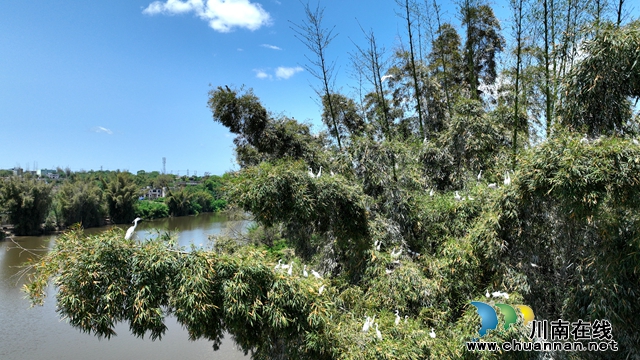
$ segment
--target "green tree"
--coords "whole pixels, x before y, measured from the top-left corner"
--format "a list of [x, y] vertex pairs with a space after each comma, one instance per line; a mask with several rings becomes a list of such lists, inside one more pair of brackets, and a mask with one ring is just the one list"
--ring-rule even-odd
[[576, 131], [584, 131], [591, 136], [596, 136], [600, 134], [617, 134], [629, 131], [629, 123], [632, 119], [632, 109], [629, 97], [640, 97], [640, 74], [638, 67], [640, 56], [640, 22], [636, 21], [626, 26], [618, 28], [611, 24], [605, 24], [593, 40], [585, 42], [584, 49], [587, 55], [573, 69], [563, 84], [565, 96], [564, 110], [561, 123]]
[[463, 0], [460, 4], [460, 10], [462, 23], [466, 30], [466, 40], [464, 45], [465, 73], [465, 79], [473, 99], [479, 100], [482, 93], [479, 89], [481, 80], [484, 85], [492, 85], [497, 77], [496, 55], [503, 50], [505, 41], [500, 33], [501, 27], [490, 6], [485, 4], [481, 4], [478, 0]]
[[41, 181], [16, 177], [11, 177], [3, 182], [3, 184], [0, 188], [0, 203], [6, 212], [8, 212], [8, 221], [14, 225], [14, 233], [17, 235], [36, 235], [41, 233], [41, 226], [47, 216], [52, 200], [52, 186]]
[[183, 188], [170, 190], [167, 194], [165, 202], [169, 209], [169, 213], [173, 216], [183, 216], [195, 213], [193, 206], [194, 194], [189, 191], [186, 187], [181, 187]]
[[[364, 120], [360, 115], [354, 100], [338, 93], [333, 93], [331, 96], [331, 103], [335, 113], [339, 131], [343, 134], [350, 134], [353, 136], [362, 135], [365, 128], [365, 124]], [[323, 105], [322, 120], [327, 127], [330, 127], [333, 120], [330, 109], [328, 97], [324, 96], [322, 101]]]
[[104, 188], [104, 194], [106, 198], [108, 212], [112, 222], [120, 224], [123, 223], [130, 223], [135, 216], [135, 211], [134, 207], [139, 195], [139, 189], [131, 175], [125, 172], [118, 172], [107, 180], [103, 180], [102, 184]]
[[237, 160], [241, 167], [256, 165], [265, 160], [273, 160], [288, 157], [295, 159], [305, 159], [311, 166], [318, 167], [318, 159], [316, 155], [322, 146], [322, 139], [312, 136], [308, 125], [298, 123], [295, 119], [284, 117], [277, 119], [270, 118], [258, 99], [251, 90], [239, 96], [235, 90], [219, 88], [210, 91], [209, 106], [212, 111], [214, 121], [219, 122], [236, 135], [234, 142], [236, 146]]
[[61, 218], [65, 225], [69, 226], [75, 223], [80, 223], [85, 228], [103, 225], [105, 212], [103, 201], [103, 191], [94, 180], [78, 180], [76, 181], [67, 181], [63, 183], [56, 195], [56, 200], [60, 207], [60, 212]]

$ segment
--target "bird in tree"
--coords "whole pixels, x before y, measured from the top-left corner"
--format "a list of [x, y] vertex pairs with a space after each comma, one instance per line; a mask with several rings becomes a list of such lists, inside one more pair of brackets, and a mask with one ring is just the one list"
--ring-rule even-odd
[[125, 240], [129, 240], [132, 236], [134, 232], [137, 225], [138, 221], [142, 220], [142, 219], [138, 217], [133, 221], [134, 225], [128, 229], [125, 236]]
[[378, 324], [377, 323], [375, 324], [376, 330], [376, 337], [379, 339], [377, 340], [382, 340], [382, 336], [381, 333], [378, 328]]
[[481, 169], [477, 177], [477, 180], [480, 181], [482, 177], [482, 171]]
[[506, 186], [510, 185], [511, 181], [511, 179], [508, 171], [505, 172], [504, 185]]
[[435, 338], [436, 336], [436, 335], [433, 328], [432, 327], [430, 332], [429, 335], [431, 338]]
[[371, 318], [367, 316], [366, 315], [366, 319], [362, 329], [362, 332], [368, 332], [369, 329], [371, 324], [370, 325]]
[[400, 322], [401, 319], [399, 315], [399, 311], [397, 310], [395, 310], [396, 317], [395, 322], [396, 327]]
[[311, 271], [312, 275], [318, 279], [322, 279], [321, 275], [317, 272], [317, 271], [313, 270]]
[[304, 277], [308, 277], [308, 272], [306, 270], [306, 265], [304, 265], [303, 271], [303, 275]]

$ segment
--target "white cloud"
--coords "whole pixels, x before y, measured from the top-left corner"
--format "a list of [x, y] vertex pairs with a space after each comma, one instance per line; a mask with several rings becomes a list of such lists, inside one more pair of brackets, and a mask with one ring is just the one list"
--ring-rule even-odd
[[236, 27], [254, 30], [271, 23], [271, 16], [264, 10], [260, 4], [250, 2], [250, 0], [166, 0], [166, 2], [159, 1], [155, 1], [148, 5], [143, 11], [144, 14], [151, 15], [163, 14], [170, 15], [194, 12], [197, 16], [203, 20], [208, 21], [210, 27], [219, 32], [229, 32]]
[[106, 133], [110, 135], [114, 133], [109, 129], [105, 128], [101, 126], [97, 126], [92, 129], [93, 131], [98, 133], [102, 132]]
[[264, 71], [259, 69], [252, 70], [256, 72], [256, 77], [260, 79], [265, 79], [269, 78], [269, 80], [272, 76], [268, 74]]
[[280, 47], [268, 44], [263, 44], [260, 46], [275, 50], [283, 50]]
[[294, 68], [288, 67], [278, 67], [276, 70], [276, 77], [280, 78], [281, 79], [287, 79], [293, 76], [295, 73], [303, 71], [303, 67], [298, 66]]

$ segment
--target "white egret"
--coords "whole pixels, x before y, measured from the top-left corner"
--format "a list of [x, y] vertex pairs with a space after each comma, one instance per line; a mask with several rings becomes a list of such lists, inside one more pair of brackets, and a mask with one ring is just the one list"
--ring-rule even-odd
[[133, 221], [134, 225], [128, 229], [125, 236], [125, 240], [129, 240], [132, 237], [133, 233], [134, 232], [137, 225], [138, 221], [142, 220], [142, 219], [138, 217]]
[[304, 265], [303, 271], [303, 275], [304, 277], [308, 277], [308, 272], [306, 270], [306, 265]]
[[376, 330], [376, 337], [379, 339], [377, 340], [382, 340], [382, 336], [381, 333], [378, 328], [378, 324], [377, 323], [375, 324]]
[[278, 264], [274, 267], [274, 271], [275, 270], [279, 269], [282, 265], [281, 262], [283, 260], [278, 260]]
[[319, 273], [314, 270], [311, 270], [312, 275], [318, 279], [322, 279], [322, 278]]
[[405, 315], [404, 320], [405, 325], [407, 323], [408, 315]]
[[511, 179], [508, 171], [505, 172], [504, 185], [508, 186], [509, 184], [510, 186], [511, 180]]
[[394, 270], [386, 269], [385, 270], [386, 274], [388, 275], [392, 273], [393, 271]]
[[472, 201], [475, 199], [470, 196], [466, 197], [468, 198], [468, 200]]
[[455, 191], [455, 195], [454, 197], [456, 201], [461, 201], [462, 199], [462, 197], [460, 196], [458, 191]]
[[505, 292], [495, 291], [497, 292], [493, 292], [492, 295], [494, 297], [502, 297], [506, 299], [509, 299], [509, 294]]
[[401, 318], [399, 315], [399, 311], [397, 310], [395, 310], [396, 317], [395, 322], [396, 327], [400, 322]]
[[391, 256], [392, 258], [396, 258], [400, 256], [402, 252], [402, 248], [399, 249], [397, 253], [395, 253], [395, 246], [394, 249], [392, 251]]
[[330, 171], [330, 176], [333, 177], [335, 176], [333, 175], [335, 175], [333, 171]]
[[640, 143], [637, 139], [633, 139], [632, 141], [634, 145], [640, 145]]
[[317, 294], [322, 295], [323, 292], [325, 288], [325, 285], [322, 285], [319, 289], [319, 293]]
[[319, 178], [321, 175], [322, 171], [322, 167], [321, 165], [318, 173], [316, 176], [316, 178]]
[[488, 184], [488, 188], [495, 189], [497, 189], [497, 184], [495, 183], [490, 183], [492, 184]]
[[381, 82], [383, 82], [387, 80], [388, 79], [393, 79], [394, 76], [392, 75], [387, 74], [387, 75], [382, 76], [381, 78]]
[[480, 181], [482, 176], [482, 171], [481, 169], [477, 177], [477, 180]]
[[293, 271], [293, 262], [291, 262], [289, 266], [288, 273], [289, 276], [291, 276]]
[[485, 294], [486, 298], [490, 298], [490, 294], [488, 290], [487, 290]]
[[541, 267], [540, 266], [534, 263], [531, 263], [531, 266], [535, 268]]
[[430, 331], [429, 335], [431, 338], [435, 338], [436, 336], [436, 335], [433, 328], [431, 328], [431, 333]]
[[430, 189], [429, 196], [432, 197], [434, 196], [434, 190], [432, 189]]
[[315, 175], [312, 170], [311, 167], [308, 167], [308, 175], [313, 178], [315, 178]]
[[290, 267], [290, 265], [282, 264], [281, 263], [280, 268], [284, 270], [288, 270]]
[[380, 251], [381, 244], [381, 240], [380, 243], [379, 241], [376, 247], [376, 251]]
[[368, 332], [368, 331], [370, 327], [370, 323], [371, 319], [367, 316], [366, 315], [366, 319], [362, 329], [362, 332]]

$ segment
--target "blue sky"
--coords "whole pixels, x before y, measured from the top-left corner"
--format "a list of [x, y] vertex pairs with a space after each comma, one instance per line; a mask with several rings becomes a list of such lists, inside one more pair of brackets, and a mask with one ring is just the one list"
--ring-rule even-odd
[[[237, 167], [234, 162], [232, 135], [222, 126], [214, 122], [206, 105], [211, 85], [250, 86], [268, 110], [313, 123], [315, 131], [321, 130], [320, 111], [312, 85], [320, 84], [304, 67], [312, 55], [294, 35], [290, 22], [301, 23], [304, 19], [303, 5], [297, 0], [168, 0], [53, 1], [33, 0], [3, 2], [0, 18], [0, 170], [19, 165], [24, 168], [70, 167], [73, 171], [108, 169], [158, 171], [162, 169], [162, 157], [167, 157], [166, 170], [180, 175], [209, 172], [216, 175]], [[364, 44], [361, 28], [372, 29], [390, 54], [405, 32], [402, 21], [395, 13], [399, 9], [393, 0], [381, 1], [352, 0], [348, 1], [325, 1], [325, 27], [335, 26], [336, 37], [328, 50], [328, 58], [337, 61], [336, 85], [348, 94], [350, 79], [349, 53], [355, 50], [353, 43]], [[456, 23], [454, 5], [442, 3], [446, 19]], [[495, 5], [497, 16], [505, 12], [504, 6]]]

